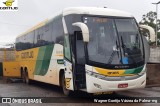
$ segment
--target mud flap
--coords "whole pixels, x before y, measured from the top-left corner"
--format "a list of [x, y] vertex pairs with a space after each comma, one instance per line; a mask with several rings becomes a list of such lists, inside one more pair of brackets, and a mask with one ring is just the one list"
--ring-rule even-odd
[[74, 90], [73, 81], [73, 76], [72, 67], [72, 63], [71, 63], [66, 60], [64, 60], [65, 70], [65, 79], [66, 85], [66, 89], [70, 90]]

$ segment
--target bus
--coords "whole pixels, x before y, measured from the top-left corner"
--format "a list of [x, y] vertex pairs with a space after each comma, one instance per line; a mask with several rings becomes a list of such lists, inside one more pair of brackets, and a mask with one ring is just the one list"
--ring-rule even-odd
[[140, 32], [140, 28], [135, 19], [130, 13], [125, 12], [117, 10], [107, 8], [89, 7], [71, 7], [65, 9], [52, 17], [47, 19], [39, 24], [20, 35], [16, 39], [16, 60], [19, 64], [20, 68], [19, 70], [24, 83], [28, 83], [32, 80], [38, 81], [55, 85], [62, 86], [64, 94], [68, 96], [72, 94], [77, 90], [84, 91], [88, 93], [94, 93], [125, 90], [131, 89], [144, 88], [146, 84], [146, 64], [149, 56], [149, 52], [146, 45], [148, 45], [144, 37]]

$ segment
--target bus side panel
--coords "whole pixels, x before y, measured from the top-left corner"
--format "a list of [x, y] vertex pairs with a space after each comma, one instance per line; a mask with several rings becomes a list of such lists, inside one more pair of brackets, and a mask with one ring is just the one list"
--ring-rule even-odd
[[13, 62], [3, 62], [3, 76], [8, 77], [16, 77], [20, 78], [21, 77], [20, 70], [19, 62], [15, 61]]
[[57, 85], [59, 85], [59, 73], [60, 69], [62, 69], [64, 65], [63, 64], [63, 46], [59, 44], [55, 44], [54, 47], [51, 48], [51, 46], [42, 47], [39, 50], [37, 60], [34, 73], [34, 80], [40, 81], [43, 82], [52, 84]]
[[30, 79], [34, 80], [34, 71], [36, 64], [37, 57], [39, 48], [35, 48], [33, 49], [25, 50], [21, 51], [17, 51], [16, 54], [17, 59], [16, 57], [16, 59], [19, 63], [20, 69], [22, 66], [23, 70], [24, 70], [26, 67], [29, 75], [29, 79]]

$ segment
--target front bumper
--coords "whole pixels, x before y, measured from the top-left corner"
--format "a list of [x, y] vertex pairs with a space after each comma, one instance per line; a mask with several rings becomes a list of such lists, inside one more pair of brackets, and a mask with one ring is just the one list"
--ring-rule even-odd
[[[109, 81], [101, 79], [91, 76], [87, 74], [86, 75], [86, 80], [87, 92], [90, 93], [106, 92], [110, 91], [114, 91], [127, 90], [131, 89], [144, 88], [146, 84], [146, 73], [141, 76], [135, 79], [130, 80], [118, 81]], [[128, 84], [128, 87], [126, 88], [118, 88], [119, 83], [120, 84], [123, 84], [126, 83]]]

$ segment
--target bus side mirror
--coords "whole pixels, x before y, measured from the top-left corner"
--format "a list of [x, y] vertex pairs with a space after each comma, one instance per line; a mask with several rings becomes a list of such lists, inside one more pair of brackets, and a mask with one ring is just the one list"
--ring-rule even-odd
[[[147, 25], [139, 25], [139, 26], [142, 30], [145, 29], [149, 31], [149, 39], [151, 42], [155, 42], [156, 40], [155, 39], [156, 37], [155, 32], [153, 28]], [[150, 47], [148, 42], [145, 36], [142, 36], [144, 45], [144, 48], [145, 52], [144, 50], [145, 54], [145, 63], [149, 62], [150, 52]]]
[[147, 25], [140, 25], [138, 26], [142, 29], [145, 29], [149, 31], [149, 33], [150, 39], [148, 39], [152, 42], [155, 42], [155, 36], [156, 38], [155, 32], [153, 28]]
[[142, 36], [143, 41], [144, 45], [144, 49], [145, 57], [145, 62], [146, 64], [149, 60], [150, 54], [150, 47], [148, 42], [145, 36]]
[[81, 31], [82, 31], [83, 41], [85, 42], [89, 42], [89, 30], [86, 24], [85, 24], [81, 22], [77, 22], [72, 24], [74, 26], [80, 27]]

